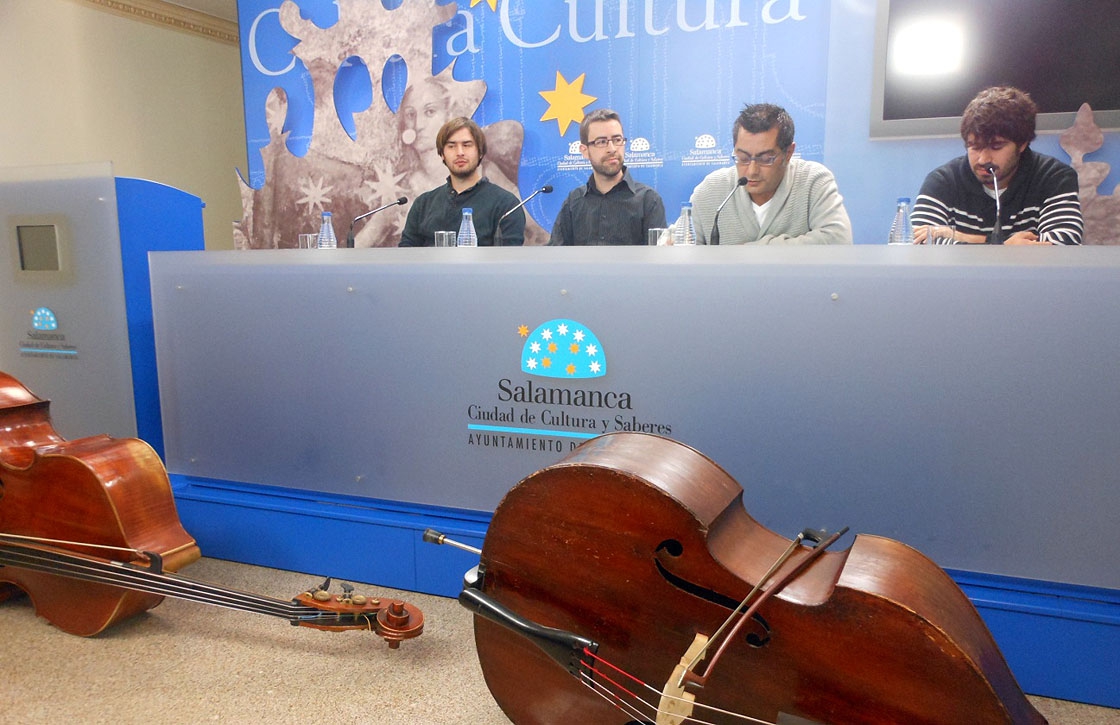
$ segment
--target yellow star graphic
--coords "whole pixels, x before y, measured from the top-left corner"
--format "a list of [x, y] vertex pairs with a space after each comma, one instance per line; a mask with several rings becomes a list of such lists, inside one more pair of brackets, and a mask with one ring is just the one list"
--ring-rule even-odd
[[474, 7], [484, 2], [489, 6], [492, 11], [497, 12], [497, 0], [471, 0], [470, 7]]
[[586, 74], [582, 74], [569, 84], [559, 71], [557, 72], [555, 90], [538, 92], [549, 104], [549, 108], [539, 120], [544, 121], [555, 119], [558, 123], [560, 135], [563, 136], [571, 123], [578, 123], [584, 118], [583, 108], [598, 99], [583, 93], [582, 88]]
[[527, 337], [529, 332], [527, 325], [520, 325], [518, 328], [518, 332], [519, 336], [523, 337]]
[[569, 364], [566, 369], [567, 374], [570, 375], [574, 375], [576, 371], [576, 366], [575, 368], [574, 364]]

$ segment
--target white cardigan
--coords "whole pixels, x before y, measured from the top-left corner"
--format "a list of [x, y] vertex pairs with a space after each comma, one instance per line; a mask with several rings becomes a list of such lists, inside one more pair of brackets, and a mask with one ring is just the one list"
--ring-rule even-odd
[[[819, 244], [852, 244], [851, 224], [833, 175], [827, 168], [816, 162], [795, 158], [790, 161], [784, 177], [776, 191], [764, 226], [760, 228], [746, 187], [737, 190], [719, 214], [720, 244], [773, 244], [796, 245]], [[694, 190], [691, 197], [698, 242], [708, 244], [717, 208], [735, 185], [739, 177], [737, 168], [733, 166], [712, 171]]]

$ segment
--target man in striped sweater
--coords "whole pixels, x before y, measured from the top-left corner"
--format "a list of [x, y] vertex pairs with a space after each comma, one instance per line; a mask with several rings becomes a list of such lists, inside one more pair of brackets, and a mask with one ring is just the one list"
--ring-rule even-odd
[[698, 242], [710, 244], [773, 244], [777, 245], [852, 244], [851, 224], [833, 174], [821, 164], [795, 157], [794, 124], [786, 110], [771, 104], [755, 104], [744, 107], [733, 126], [733, 166], [719, 169], [705, 177], [691, 195]]
[[980, 92], [965, 109], [960, 127], [967, 153], [932, 171], [925, 179], [911, 215], [916, 243], [960, 243], [1022, 245], [1081, 244], [1083, 223], [1078, 194], [1078, 179], [1075, 170], [1055, 158], [1033, 151], [1028, 145], [1035, 137], [1036, 106], [1027, 93], [1012, 87], [993, 87]]

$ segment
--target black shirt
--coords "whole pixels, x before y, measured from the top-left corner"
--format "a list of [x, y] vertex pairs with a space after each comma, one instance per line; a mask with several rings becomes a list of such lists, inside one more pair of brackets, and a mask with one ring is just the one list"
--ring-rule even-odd
[[[409, 210], [399, 246], [405, 247], [422, 246], [434, 246], [434, 232], [439, 231], [459, 231], [463, 208], [472, 208], [473, 222], [478, 238], [478, 246], [493, 246], [496, 226], [501, 216], [518, 205], [519, 199], [508, 191], [490, 182], [485, 176], [475, 185], [460, 193], [453, 190], [449, 176], [446, 184], [419, 195]], [[524, 243], [525, 214], [523, 209], [519, 209], [501, 223], [501, 246], [518, 246]]]
[[663, 228], [667, 226], [663, 200], [653, 188], [634, 180], [624, 165], [622, 180], [605, 194], [600, 193], [594, 183], [594, 173], [585, 185], [576, 188], [569, 194], [555, 220], [549, 245], [647, 245], [647, 233], [650, 228]]

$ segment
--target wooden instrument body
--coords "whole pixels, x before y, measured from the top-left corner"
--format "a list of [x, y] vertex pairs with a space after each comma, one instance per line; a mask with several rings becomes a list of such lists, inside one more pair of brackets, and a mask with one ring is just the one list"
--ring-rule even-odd
[[[560, 463], [533, 474], [510, 491], [495, 512], [482, 550], [483, 593], [533, 622], [577, 633], [599, 643], [598, 656], [660, 690], [697, 633], [711, 635], [791, 542], [754, 522], [742, 505], [742, 488], [713, 462], [687, 446], [655, 436], [624, 433], [605, 436], [586, 443]], [[848, 551], [827, 552], [758, 610], [770, 628], [768, 643], [756, 648], [742, 636], [728, 648], [703, 689], [695, 691], [697, 702], [773, 723], [781, 713], [824, 723], [1045, 723], [1025, 698], [975, 608], [945, 573], [922, 554], [895, 541], [860, 535]], [[476, 641], [487, 684], [506, 714], [519, 725], [565, 722], [627, 723], [635, 719], [615, 708], [516, 633], [476, 617]], [[713, 722], [742, 722], [699, 709], [696, 718]]]
[[[167, 474], [159, 457], [149, 445], [137, 439], [116, 439], [103, 435], [66, 441], [50, 425], [49, 404], [33, 395], [12, 377], [0, 372], [0, 533], [129, 549], [125, 552], [86, 546], [59, 546], [75, 552], [147, 566], [148, 562], [133, 552], [142, 551], [160, 554], [165, 571], [175, 571], [198, 559], [201, 551], [179, 522]], [[66, 632], [86, 636], [95, 635], [114, 623], [160, 604], [162, 596], [6, 566], [0, 568], [0, 580], [27, 592], [39, 614]]]

